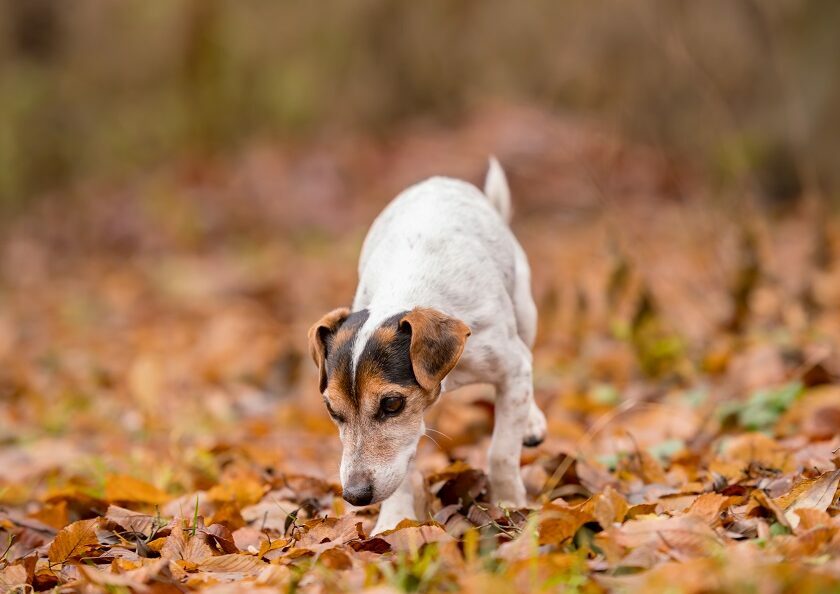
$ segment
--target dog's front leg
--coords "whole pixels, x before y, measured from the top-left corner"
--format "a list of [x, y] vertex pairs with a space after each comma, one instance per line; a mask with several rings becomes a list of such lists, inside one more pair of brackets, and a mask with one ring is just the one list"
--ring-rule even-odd
[[528, 424], [529, 413], [533, 398], [532, 368], [530, 351], [523, 344], [520, 357], [510, 363], [510, 367], [505, 378], [497, 387], [494, 428], [489, 453], [489, 477], [492, 500], [500, 505], [511, 507], [524, 507], [526, 503], [526, 495], [520, 468], [520, 459], [523, 442]]
[[415, 466], [414, 460], [412, 460], [405, 477], [396, 491], [381, 503], [379, 517], [371, 534], [375, 534], [395, 528], [399, 522], [405, 519], [417, 519], [417, 514], [415, 510], [415, 492], [418, 482], [422, 480]]

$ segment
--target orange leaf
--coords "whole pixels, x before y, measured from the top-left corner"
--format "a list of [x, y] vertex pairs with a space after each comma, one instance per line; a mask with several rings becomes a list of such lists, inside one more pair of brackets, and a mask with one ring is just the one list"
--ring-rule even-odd
[[593, 520], [593, 516], [587, 508], [586, 503], [580, 506], [570, 507], [551, 503], [544, 506], [539, 528], [539, 544], [559, 544], [573, 537], [582, 525]]
[[134, 502], [138, 503], [159, 504], [167, 502], [170, 498], [167, 494], [150, 484], [126, 475], [115, 475], [111, 474], [106, 477], [105, 490], [105, 498], [109, 501]]
[[58, 533], [48, 550], [48, 558], [51, 564], [62, 564], [69, 560], [83, 555], [91, 548], [99, 544], [96, 532], [97, 519], [77, 521], [67, 526]]

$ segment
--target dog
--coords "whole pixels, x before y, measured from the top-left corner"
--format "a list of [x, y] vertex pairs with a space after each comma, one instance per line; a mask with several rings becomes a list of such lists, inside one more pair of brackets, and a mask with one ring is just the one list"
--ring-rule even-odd
[[318, 369], [320, 389], [329, 414], [337, 425], [343, 446], [340, 473], [344, 499], [357, 507], [382, 502], [373, 534], [392, 528], [405, 518], [417, 518], [414, 493], [417, 476], [414, 460], [419, 439], [425, 433], [424, 412], [445, 392], [472, 383], [489, 383], [496, 387], [495, 423], [488, 455], [490, 498], [501, 506], [524, 507], [526, 494], [520, 471], [521, 447], [541, 444], [546, 432], [546, 419], [534, 401], [531, 352], [536, 334], [537, 312], [531, 292], [529, 264], [525, 253], [510, 228], [511, 200], [506, 175], [497, 160], [491, 157], [483, 191], [465, 181], [436, 176], [404, 190], [377, 216], [364, 242], [358, 269], [359, 281], [352, 308], [333, 309], [312, 326], [308, 334], [311, 355]]

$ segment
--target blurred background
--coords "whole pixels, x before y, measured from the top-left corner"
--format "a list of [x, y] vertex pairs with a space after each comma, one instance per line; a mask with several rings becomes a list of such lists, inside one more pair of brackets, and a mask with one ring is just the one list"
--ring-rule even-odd
[[[432, 174], [454, 175], [481, 184], [489, 155], [496, 153], [508, 173], [514, 197], [514, 230], [530, 256], [541, 327], [535, 352], [537, 397], [550, 419], [550, 440], [526, 460], [537, 493], [562, 452], [579, 454], [582, 435], [628, 401], [633, 412], [590, 441], [593, 456], [609, 456], [634, 447], [659, 447], [657, 456], [704, 444], [735, 426], [821, 440], [826, 453], [839, 448], [840, 231], [832, 213], [840, 188], [840, 4], [832, 0], [642, 0], [631, 2], [461, 0], [321, 2], [237, 0], [0, 0], [0, 401], [0, 501], [27, 502], [38, 492], [73, 482], [96, 494], [110, 471], [139, 476], [175, 495], [209, 487], [239, 471], [262, 481], [266, 468], [336, 479], [338, 439], [317, 395], [315, 371], [307, 356], [306, 331], [325, 311], [352, 302], [359, 247], [373, 216], [401, 189]], [[481, 389], [468, 395], [477, 407], [446, 398], [431, 412], [430, 424], [448, 434], [426, 459], [427, 469], [441, 469], [452, 457], [480, 465], [492, 421], [492, 406]], [[788, 417], [803, 392], [831, 386], [818, 400]]]
[[24, 209], [44, 192], [65, 190], [81, 181], [121, 179], [185, 157], [232, 155], [257, 139], [279, 144], [356, 132], [388, 139], [398, 127], [422, 121], [454, 126], [491, 100], [527, 105], [564, 117], [588, 117], [662, 151], [671, 158], [688, 159], [707, 171], [713, 184], [726, 188], [749, 180], [767, 197], [784, 201], [808, 186], [834, 197], [838, 183], [840, 76], [838, 67], [840, 7], [830, 0], [712, 0], [702, 3], [645, 0], [634, 3], [536, 0], [514, 5], [500, 0], [408, 3], [390, 0], [337, 1], [276, 3], [254, 0], [107, 1], [2, 0], [0, 12], [0, 199], [4, 211]]

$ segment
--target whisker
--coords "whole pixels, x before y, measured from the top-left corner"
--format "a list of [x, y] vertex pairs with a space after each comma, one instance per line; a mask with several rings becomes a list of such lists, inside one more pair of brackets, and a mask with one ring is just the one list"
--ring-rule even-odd
[[442, 451], [444, 451], [443, 449], [437, 441], [431, 436], [426, 433], [424, 433], [423, 436], [429, 439]]
[[431, 428], [426, 428], [426, 431], [431, 431], [436, 433], [446, 438], [447, 439], [452, 440], [452, 437], [438, 430]]

